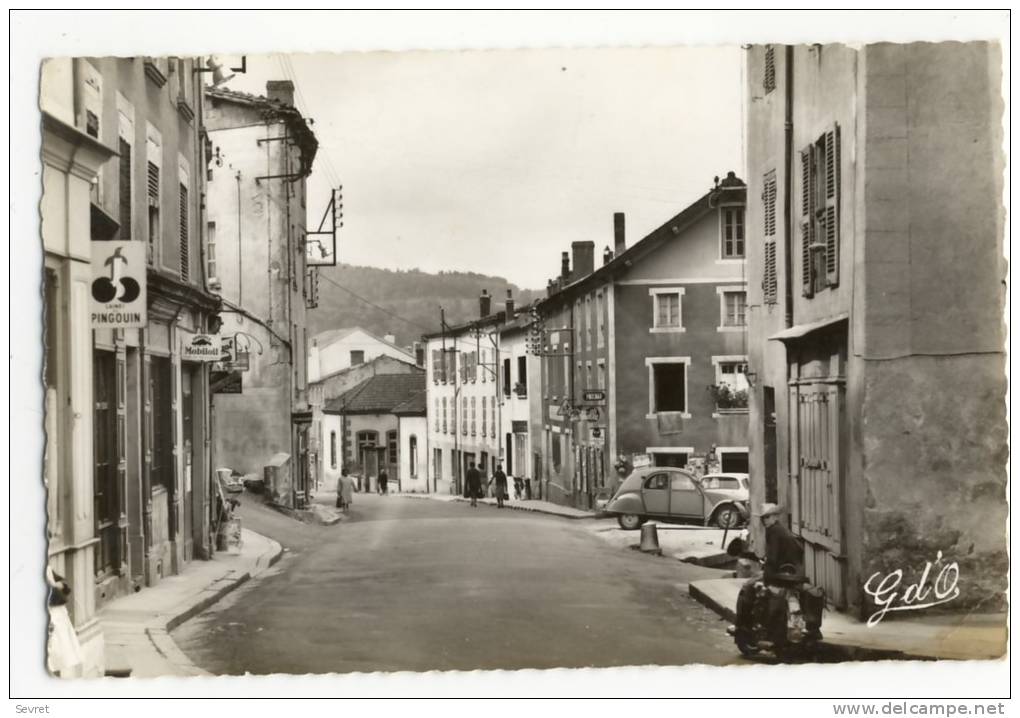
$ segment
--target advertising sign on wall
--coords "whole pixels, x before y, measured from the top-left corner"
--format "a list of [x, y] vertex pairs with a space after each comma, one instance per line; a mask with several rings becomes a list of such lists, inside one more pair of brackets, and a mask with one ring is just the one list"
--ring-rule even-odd
[[147, 325], [146, 277], [146, 243], [133, 241], [92, 241], [91, 246], [91, 265], [93, 278], [90, 288], [91, 299], [90, 304], [91, 328], [96, 329], [143, 328]]
[[223, 352], [220, 335], [194, 334], [184, 339], [182, 343], [181, 358], [186, 361], [214, 362], [222, 360]]

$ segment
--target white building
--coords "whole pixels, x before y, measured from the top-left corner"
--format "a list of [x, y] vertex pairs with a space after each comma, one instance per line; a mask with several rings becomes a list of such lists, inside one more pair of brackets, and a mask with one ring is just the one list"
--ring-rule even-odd
[[480, 318], [425, 337], [425, 354], [429, 359], [426, 376], [428, 424], [428, 475], [433, 493], [464, 493], [463, 478], [471, 463], [476, 464], [486, 480], [505, 457], [501, 418], [502, 402], [499, 333], [507, 312], [490, 313], [491, 298], [484, 293], [480, 301]]
[[308, 375], [310, 383], [357, 365], [371, 361], [379, 356], [388, 356], [410, 363], [415, 363], [415, 357], [413, 353], [396, 345], [394, 336], [390, 335], [381, 338], [359, 327], [353, 327], [324, 331], [312, 338], [308, 348]]
[[[528, 352], [528, 336], [531, 318], [526, 314], [520, 314], [512, 321], [505, 324], [500, 333], [500, 378], [502, 407], [500, 411], [500, 425], [504, 448], [503, 459], [504, 470], [510, 480], [510, 490], [512, 495], [513, 478], [521, 479], [531, 490], [531, 497], [538, 498], [541, 468], [540, 441], [542, 428], [541, 375], [541, 358]], [[533, 442], [531, 436], [539, 437], [539, 441]]]

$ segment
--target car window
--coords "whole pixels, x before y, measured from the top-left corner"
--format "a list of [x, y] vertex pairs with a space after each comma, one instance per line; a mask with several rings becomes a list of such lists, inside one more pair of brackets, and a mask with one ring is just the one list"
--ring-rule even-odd
[[672, 478], [671, 488], [675, 491], [692, 491], [695, 487], [691, 478], [683, 474], [675, 474]]
[[669, 483], [669, 477], [664, 473], [656, 473], [647, 477], [644, 483], [644, 489], [663, 490], [668, 489]]

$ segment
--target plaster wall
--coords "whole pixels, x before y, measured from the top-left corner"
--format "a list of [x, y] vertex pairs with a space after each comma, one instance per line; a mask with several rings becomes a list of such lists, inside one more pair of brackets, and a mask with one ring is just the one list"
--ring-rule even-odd
[[[615, 380], [616, 392], [617, 452], [627, 455], [644, 453], [648, 447], [693, 447], [697, 453], [704, 453], [714, 444], [721, 446], [747, 446], [747, 414], [719, 416], [707, 387], [716, 383], [716, 369], [711, 358], [723, 356], [745, 357], [749, 351], [745, 331], [720, 328], [722, 324], [721, 290], [746, 290], [741, 262], [720, 260], [719, 214], [715, 210], [638, 262], [618, 279], [614, 288]], [[649, 394], [649, 369], [646, 358], [688, 357], [686, 382], [687, 408], [680, 431], [661, 432], [657, 418], [648, 418], [652, 410]], [[655, 306], [652, 291], [682, 289], [680, 305], [682, 332], [653, 332]]]
[[[425, 493], [429, 491], [427, 475], [427, 468], [428, 458], [426, 450], [427, 426], [427, 419], [423, 416], [401, 416], [398, 421], [399, 441], [399, 470], [398, 477], [400, 490], [417, 493]], [[412, 460], [411, 443], [412, 436], [416, 441], [416, 460]]]
[[366, 363], [379, 356], [388, 356], [414, 365], [415, 356], [394, 346], [385, 341], [381, 341], [363, 331], [358, 330], [344, 337], [325, 344], [318, 344], [316, 338], [312, 338], [309, 350], [309, 376], [312, 381], [351, 367], [351, 351], [362, 351]]

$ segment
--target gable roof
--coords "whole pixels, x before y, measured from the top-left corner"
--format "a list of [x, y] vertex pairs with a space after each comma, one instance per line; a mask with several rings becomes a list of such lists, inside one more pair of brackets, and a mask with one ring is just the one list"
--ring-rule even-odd
[[381, 344], [385, 345], [399, 351], [414, 361], [414, 355], [406, 349], [386, 340], [359, 326], [354, 327], [341, 328], [323, 331], [313, 337], [313, 341], [316, 342], [316, 346], [321, 350], [323, 347], [345, 338], [356, 332], [360, 332]]
[[539, 300], [539, 304], [554, 304], [559, 300], [565, 300], [572, 297], [576, 291], [584, 291], [600, 281], [607, 281], [615, 274], [629, 267], [659, 247], [672, 237], [678, 236], [707, 214], [719, 207], [722, 202], [746, 204], [746, 184], [731, 171], [718, 185], [611, 260], [591, 273], [572, 282], [547, 298]]
[[319, 377], [320, 378], [309, 382], [310, 385], [316, 385], [341, 375], [358, 371], [362, 371], [367, 367], [387, 363], [395, 363], [399, 365], [404, 365], [418, 369], [422, 369], [413, 362], [402, 359], [385, 354], [380, 354], [365, 362], [349, 366]]
[[396, 408], [411, 399], [417, 394], [425, 394], [425, 371], [421, 370], [408, 374], [383, 374], [370, 377], [338, 397], [327, 401], [323, 409], [324, 413], [335, 414], [376, 414], [393, 413]]

